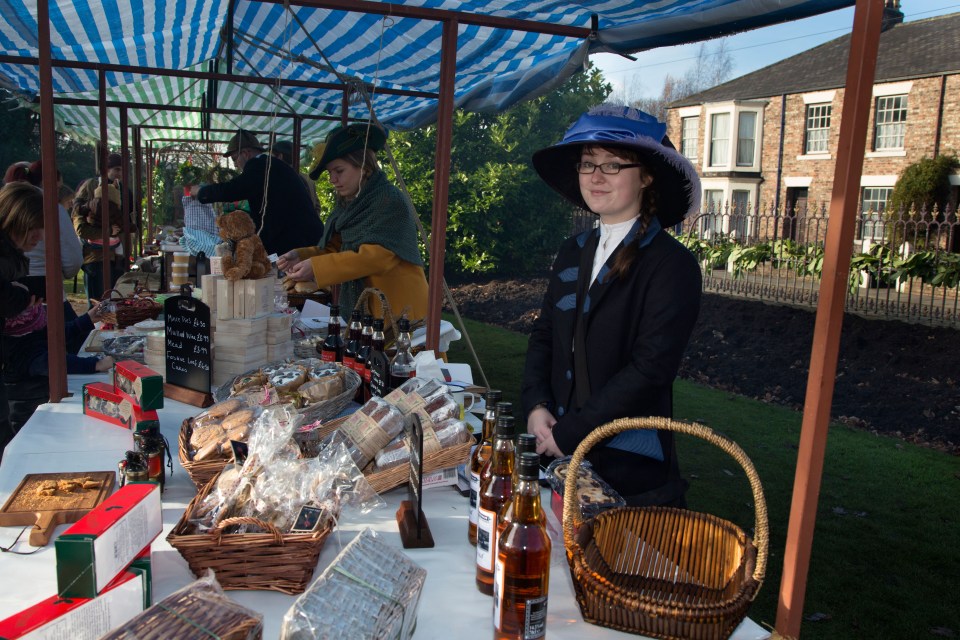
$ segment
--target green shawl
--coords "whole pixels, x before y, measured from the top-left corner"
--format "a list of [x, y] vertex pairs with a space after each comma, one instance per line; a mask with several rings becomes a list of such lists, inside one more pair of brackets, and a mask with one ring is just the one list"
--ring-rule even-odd
[[[357, 251], [362, 244], [377, 244], [389, 250], [405, 261], [422, 266], [423, 262], [419, 249], [417, 228], [414, 219], [415, 213], [409, 201], [397, 187], [390, 183], [383, 171], [376, 171], [362, 187], [358, 196], [352, 200], [335, 208], [326, 222], [324, 232], [319, 246], [325, 248], [335, 234], [341, 234], [341, 251]], [[362, 278], [341, 284], [339, 300], [342, 314], [345, 318], [354, 307], [365, 286]]]

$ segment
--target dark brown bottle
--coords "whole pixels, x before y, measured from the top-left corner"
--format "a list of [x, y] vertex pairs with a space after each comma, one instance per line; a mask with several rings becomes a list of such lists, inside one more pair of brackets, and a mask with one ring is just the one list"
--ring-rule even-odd
[[372, 346], [373, 330], [373, 317], [366, 313], [363, 317], [360, 344], [354, 364], [354, 369], [360, 377], [362, 382], [355, 397], [355, 401], [361, 404], [365, 402], [367, 398], [365, 397], [367, 382], [366, 366]]
[[[533, 434], [527, 433], [522, 433], [517, 436], [515, 451], [515, 461], [513, 477], [513, 487], [515, 493], [520, 480], [520, 461], [524, 453], [534, 453], [536, 456], [536, 438]], [[500, 514], [498, 521], [498, 535], [503, 533], [506, 527], [514, 518], [513, 508], [515, 503], [511, 501], [504, 506]], [[545, 512], [541, 509], [541, 523], [546, 525]]]
[[476, 570], [476, 583], [479, 590], [488, 595], [493, 595], [494, 568], [497, 550], [497, 524], [498, 516], [504, 505], [512, 498], [513, 488], [512, 480], [514, 461], [514, 416], [502, 414], [498, 416], [491, 456], [485, 467], [486, 473], [482, 473], [478, 507]]
[[351, 314], [351, 318], [348, 329], [348, 335], [343, 352], [343, 364], [347, 367], [354, 368], [360, 345], [360, 341], [362, 329], [361, 318], [361, 312], [355, 308]]
[[378, 354], [383, 354], [385, 346], [384, 321], [383, 318], [377, 318], [373, 320], [373, 332], [371, 338], [371, 348], [365, 364], [364, 378], [365, 394], [365, 401], [369, 400], [373, 395], [371, 386], [372, 376], [372, 369], [371, 365], [373, 357]]
[[551, 551], [551, 541], [542, 520], [539, 481], [539, 455], [527, 452], [521, 456], [519, 482], [512, 496], [514, 518], [498, 538], [494, 593], [494, 640], [533, 640], [546, 637], [547, 604]]
[[341, 333], [339, 317], [340, 309], [339, 305], [330, 305], [330, 316], [328, 326], [328, 334], [320, 349], [321, 359], [326, 362], [342, 362], [343, 358], [344, 342]]
[[470, 493], [469, 500], [469, 514], [468, 537], [472, 545], [477, 545], [477, 510], [480, 485], [480, 476], [484, 463], [489, 459], [497, 416], [497, 405], [503, 393], [499, 390], [488, 390], [485, 394], [485, 411], [482, 423], [482, 432], [480, 441], [474, 449], [471, 456], [469, 467]]
[[416, 374], [416, 366], [411, 349], [411, 337], [409, 320], [402, 316], [397, 322], [398, 335], [396, 341], [396, 352], [390, 364], [390, 387], [395, 390]]

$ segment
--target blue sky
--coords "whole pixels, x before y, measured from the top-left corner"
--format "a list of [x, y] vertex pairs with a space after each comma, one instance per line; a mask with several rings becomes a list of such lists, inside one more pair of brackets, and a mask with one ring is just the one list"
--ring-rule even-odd
[[[847, 33], [852, 29], [854, 10], [850, 8], [810, 18], [729, 36], [726, 44], [733, 61], [733, 70], [731, 79], [756, 70]], [[636, 54], [637, 62], [612, 54], [591, 55], [591, 61], [602, 70], [607, 81], [614, 85], [614, 94], [629, 100], [660, 95], [666, 74], [681, 77], [693, 64], [699, 48], [699, 44], [662, 48]], [[901, 9], [907, 22], [960, 11], [960, 0], [901, 0]]]

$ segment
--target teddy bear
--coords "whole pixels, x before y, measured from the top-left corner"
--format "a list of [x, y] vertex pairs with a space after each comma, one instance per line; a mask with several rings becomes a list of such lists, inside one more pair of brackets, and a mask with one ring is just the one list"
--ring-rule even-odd
[[256, 234], [254, 222], [245, 211], [238, 209], [222, 215], [216, 221], [220, 236], [224, 241], [227, 249], [222, 258], [222, 269], [225, 279], [232, 281], [243, 279], [258, 279], [264, 277], [273, 269], [260, 238]]

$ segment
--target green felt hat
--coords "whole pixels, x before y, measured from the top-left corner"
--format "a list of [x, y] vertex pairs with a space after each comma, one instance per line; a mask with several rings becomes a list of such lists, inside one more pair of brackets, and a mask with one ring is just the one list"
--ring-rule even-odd
[[329, 163], [350, 153], [357, 150], [368, 149], [375, 151], [380, 151], [384, 148], [387, 137], [387, 132], [376, 124], [370, 123], [354, 123], [349, 125], [337, 127], [329, 133], [324, 144], [320, 159], [309, 173], [311, 179], [316, 180]]

